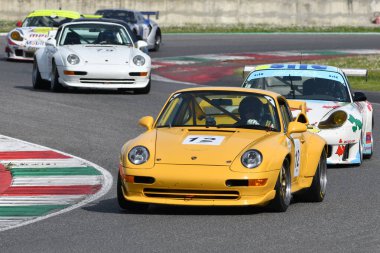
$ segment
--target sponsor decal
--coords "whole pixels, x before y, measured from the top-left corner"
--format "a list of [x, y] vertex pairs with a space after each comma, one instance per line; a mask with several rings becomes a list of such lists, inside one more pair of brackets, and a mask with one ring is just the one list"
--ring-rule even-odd
[[344, 144], [348, 144], [355, 143], [355, 140], [346, 140], [345, 139]]
[[322, 106], [322, 108], [331, 109], [335, 109], [341, 107], [339, 105], [335, 105], [327, 106], [329, 105], [326, 105]]
[[190, 135], [186, 137], [182, 143], [183, 144], [204, 145], [220, 145], [224, 139], [224, 136], [215, 136], [197, 135]]
[[371, 103], [367, 101], [367, 107], [369, 111], [372, 111], [372, 104]]
[[[346, 147], [345, 145], [339, 145], [337, 150], [335, 154], [337, 154], [339, 157], [343, 155]], [[340, 138], [339, 143], [342, 143], [342, 139], [341, 140]]]
[[294, 139], [295, 154], [294, 169], [294, 175], [292, 176], [296, 177], [299, 176], [300, 169], [301, 155], [300, 144], [300, 140], [298, 139]]
[[367, 132], [366, 135], [366, 144], [368, 144], [372, 143], [372, 133], [371, 132]]
[[357, 132], [355, 131], [360, 130], [362, 129], [362, 122], [354, 117], [352, 114], [350, 114], [348, 120], [349, 122], [353, 124], [352, 129], [353, 132]]

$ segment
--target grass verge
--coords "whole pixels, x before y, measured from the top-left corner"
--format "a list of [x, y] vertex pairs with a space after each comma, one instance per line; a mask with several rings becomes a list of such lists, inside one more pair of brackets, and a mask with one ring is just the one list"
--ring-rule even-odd
[[313, 63], [317, 64], [335, 66], [341, 68], [359, 68], [368, 69], [368, 79], [361, 77], [348, 77], [351, 87], [356, 90], [380, 91], [380, 55], [369, 55], [367, 56], [358, 56], [334, 58], [327, 59], [314, 61], [303, 61], [306, 63]]
[[253, 26], [248, 26], [242, 24], [238, 25], [216, 26], [192, 25], [180, 26], [162, 27], [163, 33], [294, 33], [305, 33], [309, 32], [314, 33], [342, 33], [340, 32], [349, 33], [375, 33], [380, 32], [380, 26], [370, 24], [367, 26], [287, 26], [282, 27], [270, 25], [261, 24]]

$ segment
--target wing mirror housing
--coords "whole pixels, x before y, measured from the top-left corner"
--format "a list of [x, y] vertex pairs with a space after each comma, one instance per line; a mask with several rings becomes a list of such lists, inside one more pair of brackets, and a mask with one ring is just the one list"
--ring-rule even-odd
[[140, 49], [144, 48], [148, 46], [147, 42], [143, 41], [144, 40], [140, 40], [138, 41], [137, 42], [137, 48]]
[[153, 127], [154, 120], [152, 116], [144, 116], [146, 117], [142, 117], [139, 121], [139, 125], [140, 125], [146, 128], [148, 131], [152, 129]]
[[354, 94], [353, 98], [354, 102], [366, 101], [367, 99], [366, 95], [364, 93], [360, 92], [354, 92]]
[[55, 47], [56, 45], [56, 40], [53, 38], [48, 38], [48, 39], [45, 43], [46, 46], [50, 46]]
[[16, 27], [22, 27], [22, 21], [17, 21], [16, 23]]
[[299, 133], [306, 132], [307, 130], [307, 125], [304, 123], [297, 122], [293, 121], [294, 122], [290, 122], [288, 126], [287, 135], [289, 136], [293, 133]]

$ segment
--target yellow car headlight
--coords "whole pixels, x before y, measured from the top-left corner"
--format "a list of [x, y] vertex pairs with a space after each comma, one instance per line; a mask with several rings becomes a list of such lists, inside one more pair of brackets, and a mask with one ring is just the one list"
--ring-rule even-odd
[[347, 113], [343, 111], [337, 111], [333, 113], [325, 120], [320, 122], [318, 126], [321, 129], [337, 128], [340, 127], [346, 122], [347, 118]]
[[139, 165], [145, 163], [149, 158], [149, 152], [147, 148], [143, 146], [135, 146], [130, 150], [128, 154], [128, 158], [130, 162], [136, 165]]
[[20, 36], [22, 35], [17, 31], [13, 31], [10, 36], [12, 40], [18, 41], [22, 41], [24, 39]]
[[251, 149], [253, 150], [249, 150], [244, 153], [241, 158], [241, 162], [246, 168], [251, 169], [258, 167], [261, 163], [262, 161], [262, 157], [261, 153], [257, 150]]

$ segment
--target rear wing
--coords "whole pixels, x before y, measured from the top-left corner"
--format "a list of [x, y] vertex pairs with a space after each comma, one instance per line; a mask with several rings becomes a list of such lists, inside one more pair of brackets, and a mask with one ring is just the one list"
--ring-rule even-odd
[[140, 12], [142, 15], [146, 15], [148, 20], [151, 18], [149, 17], [155, 15], [155, 19], [159, 19], [159, 11], [154, 12], [152, 11], [142, 11]]
[[341, 69], [346, 76], [351, 76], [362, 77], [366, 77], [366, 81], [368, 77], [368, 70], [366, 69], [350, 69], [348, 68], [344, 69], [345, 68]]
[[302, 113], [306, 115], [307, 109], [306, 103], [305, 101], [291, 100], [287, 100], [288, 103], [291, 110], [294, 111], [298, 111], [298, 110], [302, 112]]
[[244, 67], [242, 75], [243, 79], [245, 79], [248, 75], [250, 73], [256, 69], [256, 66], [252, 65], [248, 65], [244, 66]]

